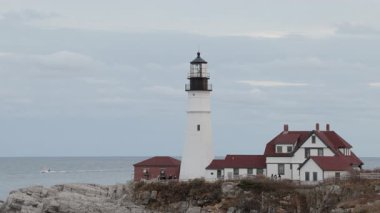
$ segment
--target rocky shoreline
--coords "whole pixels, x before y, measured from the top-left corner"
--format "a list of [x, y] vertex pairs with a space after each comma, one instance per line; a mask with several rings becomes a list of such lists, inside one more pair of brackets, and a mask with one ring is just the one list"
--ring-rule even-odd
[[42, 212], [94, 212], [144, 212], [144, 207], [136, 205], [131, 201], [128, 185], [124, 184], [120, 184], [109, 186], [105, 186], [93, 184], [63, 184], [47, 188], [40, 186], [34, 186], [17, 190], [10, 193], [9, 196], [0, 209], [0, 212], [29, 212], [33, 213]]
[[170, 212], [198, 213], [203, 212], [226, 212], [230, 213], [245, 212], [310, 212], [314, 213], [323, 212], [333, 212], [337, 213], [352, 212], [380, 212], [380, 181], [348, 181], [337, 183], [324, 184], [312, 187], [303, 187], [284, 182], [274, 182], [266, 180], [246, 180], [208, 183], [202, 180], [196, 180], [189, 182], [182, 182], [146, 183], [142, 182], [105, 186], [93, 184], [61, 184], [50, 187], [34, 186], [12, 191], [6, 201], [0, 201], [0, 213], [97, 213], [101, 212], [108, 213], [147, 213]]

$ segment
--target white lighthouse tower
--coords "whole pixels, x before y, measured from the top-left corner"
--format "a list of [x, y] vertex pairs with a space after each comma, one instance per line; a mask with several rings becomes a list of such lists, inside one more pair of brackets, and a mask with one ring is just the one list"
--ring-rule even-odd
[[199, 51], [196, 58], [190, 62], [190, 71], [188, 75], [189, 84], [186, 84], [185, 89], [188, 94], [187, 123], [186, 139], [181, 162], [180, 179], [183, 180], [205, 177], [206, 168], [214, 158], [212, 135], [211, 118], [210, 95], [213, 87], [208, 82], [210, 76], [207, 70], [207, 62], [200, 57]]

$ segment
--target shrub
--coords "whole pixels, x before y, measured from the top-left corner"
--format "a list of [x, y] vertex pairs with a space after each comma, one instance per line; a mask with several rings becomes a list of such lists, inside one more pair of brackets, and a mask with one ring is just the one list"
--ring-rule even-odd
[[277, 192], [286, 191], [286, 192], [290, 191], [294, 191], [294, 188], [292, 184], [284, 181], [271, 181], [264, 179], [260, 180], [248, 179], [244, 179], [239, 182], [238, 187], [239, 187], [245, 191], [250, 191], [254, 193], [268, 192], [272, 192], [277, 191]]
[[150, 183], [140, 182], [136, 183], [134, 187], [134, 198], [138, 200], [137, 195], [145, 191], [157, 191], [157, 202], [163, 205], [168, 205], [166, 204], [182, 201], [194, 200], [197, 201], [201, 200], [203, 205], [211, 204], [220, 202], [222, 193], [221, 190], [221, 182], [216, 182], [212, 183], [210, 182], [206, 182], [202, 179], [196, 179], [186, 182], [154, 182]]

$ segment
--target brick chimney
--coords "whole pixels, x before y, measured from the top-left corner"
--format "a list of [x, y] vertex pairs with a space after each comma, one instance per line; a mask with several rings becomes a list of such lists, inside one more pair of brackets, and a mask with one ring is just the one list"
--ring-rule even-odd
[[289, 129], [289, 128], [288, 124], [284, 124], [284, 133], [288, 133]]
[[330, 124], [326, 124], [326, 131], [330, 131]]
[[321, 130], [320, 129], [319, 123], [316, 123], [316, 125], [315, 130], [317, 131]]

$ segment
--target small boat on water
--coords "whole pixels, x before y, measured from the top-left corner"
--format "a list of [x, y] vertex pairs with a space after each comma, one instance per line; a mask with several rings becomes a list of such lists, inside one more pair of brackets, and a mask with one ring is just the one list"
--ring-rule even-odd
[[53, 171], [49, 168], [42, 168], [44, 169], [40, 170], [40, 173], [49, 173]]

